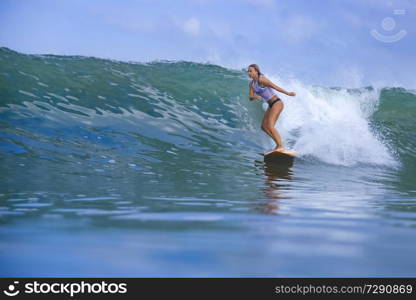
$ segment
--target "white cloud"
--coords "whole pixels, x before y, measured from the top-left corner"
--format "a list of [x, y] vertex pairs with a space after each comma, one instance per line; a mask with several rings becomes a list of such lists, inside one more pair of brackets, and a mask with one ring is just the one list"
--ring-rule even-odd
[[303, 41], [313, 36], [317, 32], [319, 25], [315, 20], [310, 17], [306, 16], [296, 15], [297, 16], [292, 16], [279, 23], [280, 31], [287, 40], [287, 42], [292, 43], [298, 43]]
[[230, 28], [230, 23], [225, 20], [225, 21], [220, 19], [216, 19], [214, 20], [213, 20], [207, 24], [207, 32], [218, 38], [225, 40], [230, 38], [232, 33], [234, 32], [233, 28]]
[[156, 24], [150, 20], [146, 20], [142, 18], [140, 20], [127, 18], [122, 16], [110, 16], [106, 19], [108, 23], [119, 27], [123, 29], [138, 32], [151, 32], [155, 30], [156, 28]]
[[366, 24], [367, 20], [365, 19], [355, 12], [352, 11], [342, 10], [339, 13], [339, 15], [346, 21], [347, 25], [349, 25], [356, 28], [359, 28]]
[[183, 25], [183, 30], [187, 33], [191, 35], [198, 35], [200, 31], [200, 20], [194, 17], [190, 17]]
[[142, 15], [138, 18], [137, 10], [131, 8], [120, 6], [115, 7], [111, 6], [99, 5], [101, 6], [90, 6], [91, 13], [103, 20], [106, 24], [112, 25], [126, 31], [137, 32], [152, 32], [156, 30], [158, 26], [157, 21], [153, 18]]
[[259, 6], [260, 7], [270, 8], [275, 7], [276, 3], [276, 1], [274, 0], [244, 0], [248, 3]]

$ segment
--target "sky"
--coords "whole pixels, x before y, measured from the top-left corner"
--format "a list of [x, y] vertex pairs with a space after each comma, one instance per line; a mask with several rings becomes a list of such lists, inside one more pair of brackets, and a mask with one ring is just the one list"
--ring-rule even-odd
[[263, 73], [296, 79], [309, 84], [351, 87], [372, 86], [399, 86], [416, 89], [416, 0], [322, 0], [318, 1], [304, 0], [78, 0], [0, 0], [0, 47], [6, 47], [19, 52], [31, 54], [82, 55], [128, 61], [145, 62], [157, 60], [181, 60], [216, 64], [233, 69], [242, 69], [253, 63], [259, 64]]

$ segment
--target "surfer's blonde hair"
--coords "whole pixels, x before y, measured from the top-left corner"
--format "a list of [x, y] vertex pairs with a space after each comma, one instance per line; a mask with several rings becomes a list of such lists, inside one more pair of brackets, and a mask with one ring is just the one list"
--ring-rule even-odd
[[248, 69], [251, 67], [255, 69], [259, 76], [264, 74], [262, 72], [261, 74], [260, 67], [256, 64], [250, 64], [248, 67]]

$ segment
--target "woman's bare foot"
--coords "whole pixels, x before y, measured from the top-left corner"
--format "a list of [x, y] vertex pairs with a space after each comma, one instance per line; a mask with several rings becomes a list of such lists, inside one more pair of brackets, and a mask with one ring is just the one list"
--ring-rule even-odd
[[276, 146], [273, 150], [273, 151], [277, 151], [282, 152], [284, 151], [284, 147], [282, 147]]

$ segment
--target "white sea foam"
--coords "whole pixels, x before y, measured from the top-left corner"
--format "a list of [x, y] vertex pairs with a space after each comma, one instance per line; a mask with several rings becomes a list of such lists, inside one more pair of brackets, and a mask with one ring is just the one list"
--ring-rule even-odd
[[[295, 91], [297, 95], [293, 97], [280, 94], [284, 102], [285, 108], [278, 121], [276, 126], [287, 146], [303, 156], [310, 156], [327, 163], [348, 166], [363, 163], [396, 166], [395, 158], [390, 154], [386, 145], [380, 136], [370, 127], [369, 118], [377, 107], [381, 90], [357, 89], [352, 90], [344, 89], [335, 89], [305, 85], [297, 80], [292, 80], [285, 82], [277, 78], [269, 77], [278, 85], [289, 91]], [[270, 147], [275, 146], [270, 139]]]

